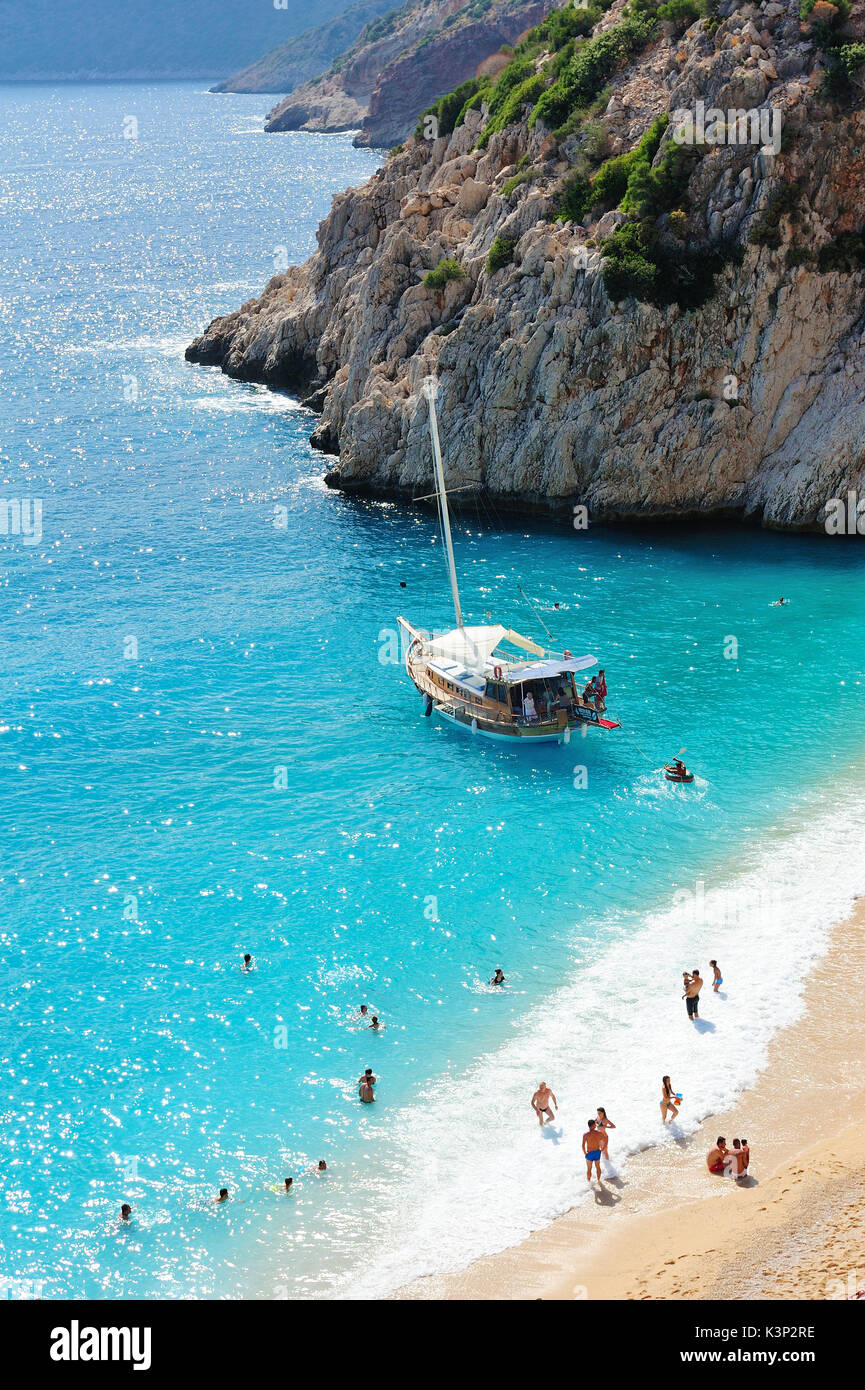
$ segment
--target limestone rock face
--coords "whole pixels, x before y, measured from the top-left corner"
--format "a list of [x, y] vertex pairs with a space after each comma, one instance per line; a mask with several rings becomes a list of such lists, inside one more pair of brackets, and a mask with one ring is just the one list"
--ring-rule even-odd
[[[477, 149], [484, 113], [474, 110], [453, 134], [430, 143], [413, 137], [363, 187], [340, 194], [318, 232], [318, 249], [306, 263], [272, 279], [259, 298], [211, 324], [187, 351], [191, 360], [219, 364], [228, 373], [309, 394], [320, 415], [313, 442], [338, 458], [327, 478], [336, 487], [412, 495], [431, 490], [431, 461], [422, 384], [427, 373], [438, 375], [442, 443], [449, 487], [483, 487], [499, 505], [569, 509], [583, 503], [595, 519], [746, 515], [772, 527], [818, 528], [828, 500], [865, 483], [865, 269], [819, 269], [819, 249], [865, 227], [865, 112], [828, 103], [809, 81], [821, 59], [796, 24], [790, 40], [777, 40], [778, 27], [797, 7], [776, 1], [730, 14], [710, 37], [697, 24], [682, 37], [662, 37], [614, 79], [609, 126], [630, 150], [658, 112], [692, 107], [698, 99], [725, 109], [767, 98], [782, 111], [785, 136], [780, 153], [748, 144], [707, 147], [690, 181], [687, 217], [662, 234], [702, 244], [711, 236], [730, 238], [741, 251], [719, 274], [714, 295], [699, 309], [661, 308], [629, 298], [613, 304], [603, 284], [603, 241], [622, 216], [598, 210], [581, 225], [554, 221], [554, 195], [569, 165], [541, 125], [514, 124]], [[731, 60], [729, 42], [750, 24], [759, 32], [773, 24], [772, 73]], [[750, 238], [767, 220], [781, 190], [795, 190], [795, 213], [776, 220], [776, 236]], [[457, 260], [464, 274], [433, 290], [423, 277], [444, 259]], [[514, 243], [512, 261], [490, 273], [486, 257], [497, 235]], [[521, 160], [534, 176], [504, 193]]]
[[367, 32], [322, 76], [298, 86], [269, 112], [265, 129], [272, 131], [301, 129], [328, 132], [358, 129], [355, 145], [389, 148], [403, 139], [414, 129], [420, 112], [435, 100], [490, 64], [503, 45], [513, 43], [525, 30], [538, 23], [561, 0], [493, 0], [483, 12], [474, 15], [465, 0], [415, 0], [394, 11]]

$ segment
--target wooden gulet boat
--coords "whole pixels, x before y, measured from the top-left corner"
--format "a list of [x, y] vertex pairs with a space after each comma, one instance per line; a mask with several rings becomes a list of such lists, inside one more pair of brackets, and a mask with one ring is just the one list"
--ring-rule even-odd
[[425, 389], [428, 397], [436, 495], [457, 627], [437, 635], [417, 627], [401, 616], [397, 619], [404, 639], [406, 672], [426, 700], [425, 714], [435, 713], [450, 724], [487, 738], [512, 741], [568, 743], [573, 729], [612, 729], [620, 726], [605, 715], [605, 703], [597, 697], [585, 698], [575, 682], [575, 675], [598, 664], [594, 656], [551, 651], [501, 624], [467, 625], [463, 624], [437, 424], [434, 380], [428, 378]]

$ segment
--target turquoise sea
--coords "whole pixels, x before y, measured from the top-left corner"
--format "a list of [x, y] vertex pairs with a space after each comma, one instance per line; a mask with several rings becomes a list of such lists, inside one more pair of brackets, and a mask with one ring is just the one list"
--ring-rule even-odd
[[[475, 622], [490, 612], [526, 633], [602, 658], [621, 731], [527, 753], [479, 741], [422, 717], [422, 703], [391, 652], [398, 611], [424, 626], [450, 625], [447, 582], [430, 512], [340, 497], [323, 486], [324, 461], [307, 443], [313, 419], [291, 399], [184, 363], [183, 348], [211, 317], [255, 294], [279, 265], [306, 257], [332, 194], [371, 175], [378, 158], [340, 137], [262, 134], [267, 97], [212, 97], [191, 85], [0, 88], [0, 296], [7, 339], [0, 363], [0, 586], [0, 949], [4, 986], [0, 1003], [0, 1280], [10, 1297], [337, 1297], [378, 1293], [510, 1243], [582, 1198], [581, 1133], [599, 1102], [616, 1120], [617, 1155], [662, 1141], [656, 1094], [664, 1071], [686, 1092], [683, 1133], [754, 1078], [774, 1030], [795, 1016], [806, 971], [864, 883], [865, 553], [852, 542], [731, 529], [610, 531], [465, 512], [454, 525], [464, 607]], [[728, 998], [707, 1001], [701, 1031], [686, 1024], [680, 972], [721, 959]], [[561, 1123], [540, 1135], [528, 1102], [541, 1075], [559, 1095]], [[656, 768], [682, 746], [699, 779], [690, 789], [665, 784]], [[360, 1106], [354, 1083], [366, 1065], [380, 1077], [376, 1106]], [[361, 1001], [386, 1022], [378, 1035], [357, 1024]], [[500, 964], [509, 984], [495, 992], [485, 982]], [[135, 1208], [128, 1228], [116, 1221], [122, 1200]], [[295, 1196], [273, 1190], [292, 1173]]]

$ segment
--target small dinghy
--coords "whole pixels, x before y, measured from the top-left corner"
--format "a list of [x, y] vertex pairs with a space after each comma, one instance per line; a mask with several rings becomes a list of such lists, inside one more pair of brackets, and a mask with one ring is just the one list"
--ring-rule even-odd
[[665, 765], [664, 774], [666, 780], [677, 783], [690, 783], [694, 781], [694, 774], [683, 768], [681, 770], [674, 765]]

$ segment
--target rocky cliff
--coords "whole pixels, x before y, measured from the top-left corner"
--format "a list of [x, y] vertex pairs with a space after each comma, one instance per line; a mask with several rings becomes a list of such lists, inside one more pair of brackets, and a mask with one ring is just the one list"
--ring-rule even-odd
[[817, 0], [817, 20], [785, 0], [735, 8], [728, 2], [704, 18], [617, 0], [607, 12], [548, 20], [531, 34], [499, 77], [470, 85], [456, 117], [453, 101], [438, 103], [438, 138], [412, 137], [366, 185], [336, 197], [309, 262], [271, 280], [260, 297], [212, 324], [187, 350], [191, 361], [219, 364], [228, 374], [299, 391], [321, 415], [312, 440], [337, 458], [327, 480], [337, 487], [408, 494], [430, 491], [431, 465], [421, 381], [436, 373], [448, 486], [481, 489], [501, 504], [587, 510], [596, 519], [742, 515], [776, 527], [817, 527], [828, 500], [865, 485], [865, 115], [862, 108], [861, 5], [846, 11]]
[[557, 0], [424, 0], [411, 0], [401, 9], [393, 10], [376, 24], [369, 26], [324, 76], [299, 86], [268, 114], [267, 131], [294, 130], [337, 131], [357, 129], [356, 145], [388, 148], [403, 140], [414, 127], [421, 108], [476, 74], [479, 66], [545, 16]]
[[377, 22], [393, 9], [394, 0], [358, 0], [342, 13], [291, 38], [212, 88], [213, 92], [287, 93], [323, 74], [337, 57], [349, 48], [365, 30], [373, 29]]

